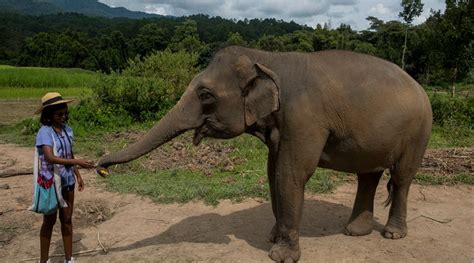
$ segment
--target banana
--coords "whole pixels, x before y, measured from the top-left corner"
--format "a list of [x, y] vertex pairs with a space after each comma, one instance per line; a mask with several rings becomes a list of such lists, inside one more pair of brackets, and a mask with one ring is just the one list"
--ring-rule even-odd
[[110, 175], [109, 171], [105, 168], [101, 167], [102, 168], [99, 168], [96, 170], [99, 175], [103, 177], [106, 177]]

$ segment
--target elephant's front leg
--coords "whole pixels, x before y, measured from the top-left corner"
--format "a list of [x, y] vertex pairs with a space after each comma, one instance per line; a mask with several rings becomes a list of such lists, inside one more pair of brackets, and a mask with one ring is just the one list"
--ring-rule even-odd
[[304, 195], [304, 187], [309, 175], [313, 173], [317, 165], [324, 143], [319, 141], [312, 143], [307, 141], [299, 143], [289, 141], [285, 143], [281, 143], [275, 165], [274, 183], [274, 187], [272, 195], [272, 205], [276, 218], [276, 229], [271, 230], [274, 232], [276, 241], [269, 253], [270, 258], [278, 262], [294, 262], [298, 261], [300, 257], [299, 238], [299, 231], [302, 214]]
[[[272, 209], [275, 219], [277, 219], [277, 203], [275, 195], [276, 194], [275, 173], [275, 167], [277, 155], [277, 152], [270, 148], [269, 150], [267, 168], [268, 179], [270, 191]], [[278, 229], [278, 225], [276, 221], [275, 222], [275, 223], [271, 230], [269, 237], [269, 241], [275, 244], [278, 240], [279, 233]]]

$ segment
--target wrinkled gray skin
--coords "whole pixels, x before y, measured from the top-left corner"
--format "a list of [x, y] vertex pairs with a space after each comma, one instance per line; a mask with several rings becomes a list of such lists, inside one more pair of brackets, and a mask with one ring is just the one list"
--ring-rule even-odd
[[375, 191], [384, 169], [390, 169], [391, 179], [388, 186], [392, 202], [388, 220], [383, 233], [386, 238], [395, 239], [404, 237], [407, 233], [406, 215], [408, 190], [420, 164], [431, 133], [432, 115], [430, 103], [422, 87], [396, 65], [375, 57], [344, 51], [328, 51], [313, 53], [273, 53], [238, 47], [228, 47], [218, 52], [208, 67], [194, 78], [177, 105], [150, 130], [141, 140], [118, 152], [102, 158], [98, 165], [104, 167], [133, 160], [149, 152], [189, 129], [195, 129], [194, 144], [198, 145], [203, 137], [232, 138], [244, 133], [249, 133], [261, 139], [269, 147], [268, 174], [273, 212], [276, 220], [270, 239], [274, 244], [269, 253], [272, 260], [288, 262], [296, 261], [300, 258], [299, 235], [305, 184], [317, 167], [358, 174], [358, 187], [352, 214], [344, 230], [345, 234], [355, 236], [369, 234], [373, 228], [373, 204]]

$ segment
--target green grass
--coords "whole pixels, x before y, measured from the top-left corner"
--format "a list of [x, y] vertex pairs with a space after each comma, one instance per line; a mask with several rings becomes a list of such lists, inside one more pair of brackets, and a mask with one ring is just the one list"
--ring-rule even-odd
[[435, 176], [431, 174], [418, 173], [415, 177], [415, 182], [422, 185], [445, 185], [464, 184], [468, 184], [473, 185], [474, 183], [474, 176], [471, 174], [464, 173], [452, 175], [439, 176]]
[[81, 87], [74, 87], [64, 88], [58, 87], [60, 88], [0, 88], [0, 99], [37, 99], [39, 100], [42, 96], [48, 92], [58, 92], [65, 98], [69, 98], [83, 96], [87, 96], [92, 94], [92, 90], [87, 88]]
[[0, 99], [7, 99], [30, 98], [38, 98], [50, 91], [57, 91], [67, 97], [91, 94], [91, 88], [99, 83], [101, 74], [80, 69], [47, 68], [35, 67], [15, 67], [2, 65], [0, 68]]
[[455, 127], [447, 127], [433, 126], [432, 132], [429, 143], [428, 148], [436, 148], [459, 147], [472, 147], [474, 144], [474, 134], [473, 130], [467, 127], [453, 126]]
[[[251, 136], [245, 135], [226, 141], [222, 141], [222, 145], [230, 145], [236, 148], [234, 155], [244, 159], [243, 163], [235, 166], [233, 170], [226, 171], [220, 167], [214, 167], [210, 177], [199, 171], [179, 170], [166, 170], [154, 172], [146, 171], [137, 163], [126, 168], [120, 167], [117, 174], [113, 174], [105, 180], [107, 189], [120, 192], [137, 194], [147, 196], [156, 201], [165, 203], [176, 202], [184, 203], [193, 200], [202, 200], [209, 204], [216, 204], [223, 199], [229, 199], [235, 201], [240, 201], [247, 198], [269, 199], [269, 189], [266, 170], [267, 154], [266, 146]], [[319, 193], [325, 193], [334, 189], [342, 180], [343, 174], [328, 170], [318, 169], [314, 176], [310, 179], [306, 187], [306, 192]]]

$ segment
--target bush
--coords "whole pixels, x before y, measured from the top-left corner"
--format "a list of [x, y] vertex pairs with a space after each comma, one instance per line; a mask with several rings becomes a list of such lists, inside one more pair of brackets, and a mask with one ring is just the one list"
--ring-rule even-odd
[[474, 97], [471, 96], [465, 97], [460, 96], [456, 97], [450, 97], [446, 95], [440, 94], [432, 94], [430, 98], [433, 114], [433, 118], [434, 124], [445, 127], [446, 126], [459, 126], [473, 129], [474, 121]]
[[124, 112], [135, 120], [141, 121], [159, 118], [173, 106], [180, 97], [198, 70], [196, 66], [199, 55], [183, 52], [179, 52], [173, 53], [167, 49], [166, 51], [156, 52], [142, 60], [137, 58], [129, 62], [129, 66], [120, 74], [116, 72], [104, 77], [99, 85], [93, 89], [98, 106], [112, 109], [112, 110]]
[[133, 121], [131, 117], [127, 115], [125, 111], [107, 106], [103, 105], [98, 106], [97, 102], [90, 99], [83, 99], [79, 105], [70, 108], [70, 118], [69, 122], [74, 129], [75, 134], [80, 135], [86, 135], [94, 130], [114, 130], [119, 127], [126, 127], [131, 125]]

